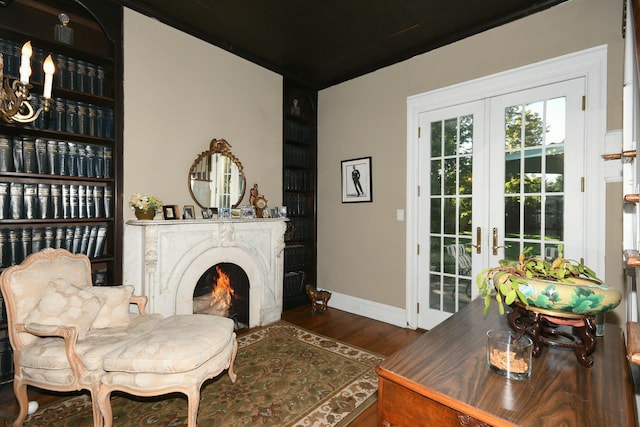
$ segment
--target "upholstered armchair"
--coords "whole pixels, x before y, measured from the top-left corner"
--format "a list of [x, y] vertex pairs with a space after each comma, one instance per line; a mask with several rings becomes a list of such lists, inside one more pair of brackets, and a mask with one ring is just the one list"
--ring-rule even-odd
[[[88, 390], [91, 395], [94, 427], [112, 426], [111, 391], [118, 390], [141, 396], [152, 396], [181, 391], [188, 396], [188, 426], [195, 427], [202, 383], [227, 369], [233, 382], [236, 378], [233, 367], [237, 349], [233, 320], [224, 317], [205, 315], [177, 315], [164, 318], [156, 314], [145, 314], [146, 297], [132, 296], [133, 286], [115, 286], [93, 287], [91, 280], [91, 264], [86, 256], [73, 254], [63, 249], [48, 248], [29, 256], [22, 264], [7, 268], [0, 276], [0, 285], [7, 311], [9, 339], [14, 353], [14, 392], [21, 410], [13, 426], [21, 426], [28, 413], [27, 385], [58, 391]], [[138, 305], [138, 314], [130, 313], [131, 304]]]
[[129, 314], [129, 303], [137, 303], [140, 314], [144, 314], [146, 298], [132, 296], [133, 287], [93, 288], [91, 278], [91, 264], [86, 256], [72, 254], [62, 249], [46, 249], [28, 257], [22, 264], [8, 268], [0, 275], [0, 285], [6, 306], [9, 338], [13, 350], [14, 372], [13, 389], [21, 410], [13, 426], [21, 426], [26, 417], [28, 409], [27, 385], [57, 391], [89, 390], [92, 398], [94, 426], [103, 426], [103, 420], [97, 404], [97, 395], [103, 373], [102, 360], [105, 354], [121, 346], [123, 337], [140, 336], [154, 328], [160, 320], [159, 315], [135, 316]]

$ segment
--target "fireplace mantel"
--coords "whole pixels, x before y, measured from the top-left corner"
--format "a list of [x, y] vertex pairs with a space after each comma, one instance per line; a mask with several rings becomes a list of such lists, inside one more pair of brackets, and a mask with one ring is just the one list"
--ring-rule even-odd
[[123, 283], [133, 285], [137, 294], [149, 297], [148, 311], [166, 316], [176, 314], [191, 314], [193, 310], [193, 292], [200, 276], [210, 267], [222, 262], [234, 263], [243, 268], [249, 279], [249, 327], [263, 326], [280, 320], [282, 309], [283, 260], [285, 219], [208, 220], [153, 220], [149, 221], [131, 220], [125, 224], [124, 244]]

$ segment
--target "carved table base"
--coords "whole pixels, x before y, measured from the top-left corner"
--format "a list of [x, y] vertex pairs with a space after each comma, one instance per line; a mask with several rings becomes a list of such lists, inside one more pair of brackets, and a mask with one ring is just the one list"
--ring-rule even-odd
[[[553, 346], [574, 349], [578, 362], [589, 369], [593, 365], [593, 361], [588, 356], [595, 350], [595, 323], [592, 317], [563, 318], [526, 309], [513, 304], [513, 311], [508, 314], [509, 323], [514, 330], [519, 333], [525, 333], [534, 341], [533, 356], [539, 357], [544, 346]], [[572, 333], [561, 330], [560, 326], [572, 326]]]

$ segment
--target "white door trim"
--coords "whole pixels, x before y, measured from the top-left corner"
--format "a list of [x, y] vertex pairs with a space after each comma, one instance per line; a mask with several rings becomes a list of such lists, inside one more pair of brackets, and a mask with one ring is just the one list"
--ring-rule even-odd
[[407, 101], [407, 160], [406, 285], [407, 326], [417, 328], [418, 270], [417, 248], [418, 244], [418, 133], [420, 113], [479, 100], [508, 93], [581, 77], [585, 77], [587, 106], [585, 117], [585, 168], [590, 172], [585, 178], [585, 204], [592, 207], [584, 221], [590, 231], [585, 236], [585, 261], [595, 269], [601, 277], [605, 276], [604, 246], [605, 242], [605, 188], [603, 176], [604, 165], [599, 156], [603, 152], [606, 130], [607, 91], [607, 46], [603, 45], [462, 83], [409, 97]]

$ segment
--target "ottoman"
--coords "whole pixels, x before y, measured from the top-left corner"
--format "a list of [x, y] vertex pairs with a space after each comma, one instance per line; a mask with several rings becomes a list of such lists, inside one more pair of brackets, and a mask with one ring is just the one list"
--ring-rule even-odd
[[103, 362], [104, 372], [98, 394], [98, 401], [105, 427], [112, 427], [112, 411], [110, 403], [110, 394], [116, 390], [139, 396], [156, 396], [172, 392], [182, 392], [188, 397], [188, 427], [195, 427], [200, 397], [200, 388], [205, 381], [216, 376], [226, 369], [232, 381], [237, 380], [233, 368], [237, 347], [233, 320], [219, 316], [200, 314], [172, 316], [162, 319], [150, 333], [124, 346], [105, 355]]

